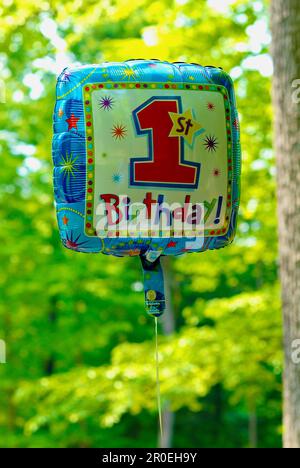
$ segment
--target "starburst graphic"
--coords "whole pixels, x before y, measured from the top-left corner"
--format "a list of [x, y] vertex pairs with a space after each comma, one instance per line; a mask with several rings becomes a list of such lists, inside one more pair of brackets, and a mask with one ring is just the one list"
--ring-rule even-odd
[[208, 102], [207, 104], [207, 108], [209, 111], [213, 111], [215, 108], [215, 104], [211, 102]]
[[119, 173], [114, 173], [116, 174], [113, 174], [112, 178], [113, 182], [117, 184], [121, 183], [121, 182], [123, 179], [123, 175]]
[[211, 152], [215, 152], [217, 148], [218, 144], [217, 138], [216, 137], [212, 135], [208, 135], [203, 141], [205, 142], [203, 143], [207, 151]]
[[123, 78], [129, 78], [129, 79], [134, 77], [135, 75], [135, 71], [132, 69], [129, 68], [124, 70]]
[[64, 245], [69, 249], [76, 250], [78, 250], [79, 247], [81, 247], [87, 243], [86, 241], [80, 242], [79, 242], [81, 235], [80, 233], [78, 236], [79, 237], [73, 238], [73, 236], [71, 232], [70, 238], [67, 234], [67, 238], [63, 240]]
[[107, 111], [111, 110], [113, 106], [114, 102], [114, 99], [110, 96], [103, 96], [99, 101], [100, 110], [101, 109]]
[[124, 125], [118, 124], [116, 125], [114, 125], [112, 129], [112, 133], [113, 137], [117, 140], [120, 139], [118, 140], [125, 138], [127, 131], [126, 127]]
[[75, 176], [75, 172], [79, 171], [78, 170], [76, 166], [76, 162], [78, 158], [79, 157], [73, 157], [73, 156], [72, 152], [69, 156], [67, 153], [65, 157], [62, 157], [62, 163], [60, 164], [65, 175], [65, 176], [70, 177], [70, 176], [74, 177]]

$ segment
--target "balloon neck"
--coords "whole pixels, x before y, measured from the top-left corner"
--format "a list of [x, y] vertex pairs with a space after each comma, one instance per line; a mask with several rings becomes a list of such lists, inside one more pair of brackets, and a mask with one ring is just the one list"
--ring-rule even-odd
[[164, 282], [163, 271], [161, 263], [161, 252], [149, 251], [140, 256], [141, 259], [144, 277], [145, 306], [148, 314], [155, 317], [158, 317], [162, 315], [166, 307], [166, 302], [164, 288]]

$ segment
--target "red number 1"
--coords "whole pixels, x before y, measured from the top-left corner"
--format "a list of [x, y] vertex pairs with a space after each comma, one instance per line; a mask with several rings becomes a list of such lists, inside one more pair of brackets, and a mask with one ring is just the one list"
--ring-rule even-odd
[[148, 135], [149, 157], [135, 158], [130, 159], [130, 181], [131, 185], [144, 186], [150, 186], [173, 187], [193, 189], [198, 187], [200, 171], [200, 163], [196, 163], [185, 161], [184, 156], [184, 142], [182, 137], [178, 136], [169, 136], [172, 129], [173, 125], [169, 112], [178, 113], [182, 112], [181, 97], [153, 97], [133, 111], [133, 116], [136, 129], [138, 135]]

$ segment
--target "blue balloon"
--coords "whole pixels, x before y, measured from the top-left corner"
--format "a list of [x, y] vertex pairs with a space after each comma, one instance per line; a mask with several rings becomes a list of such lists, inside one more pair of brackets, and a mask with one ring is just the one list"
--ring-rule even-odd
[[240, 194], [240, 163], [241, 157], [238, 116], [232, 80], [222, 69], [186, 63], [171, 63], [154, 60], [131, 60], [121, 63], [112, 62], [64, 69], [58, 79], [53, 124], [54, 132], [52, 150], [54, 169], [54, 189], [59, 230], [64, 246], [75, 251], [120, 256], [137, 256], [141, 258], [144, 275], [146, 310], [152, 315], [160, 316], [165, 308], [163, 274], [160, 262], [161, 256], [197, 252], [224, 247], [233, 241], [235, 235]]

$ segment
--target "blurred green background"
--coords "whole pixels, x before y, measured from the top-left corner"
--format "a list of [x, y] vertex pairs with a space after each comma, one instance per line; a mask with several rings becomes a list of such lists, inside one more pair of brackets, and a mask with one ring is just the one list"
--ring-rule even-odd
[[281, 447], [281, 322], [277, 265], [275, 174], [272, 144], [272, 112], [270, 90], [272, 75], [272, 63], [269, 55], [268, 2], [240, 0], [71, 0], [60, 1], [2, 0], [0, 8], [0, 65], [2, 86], [5, 90], [5, 101], [0, 104], [1, 191], [0, 270], [0, 338], [7, 344], [7, 363], [0, 366], [0, 447], [156, 447], [158, 435], [156, 404], [153, 319], [145, 315], [139, 259], [77, 254], [61, 247], [55, 216], [52, 183], [51, 143], [56, 74], [70, 63], [94, 63], [139, 58], [155, 58], [172, 61], [188, 61], [223, 67], [234, 78], [241, 123], [241, 137], [243, 153], [242, 195], [238, 232], [234, 244], [223, 250], [185, 256], [169, 261], [167, 267], [173, 303], [169, 320], [160, 324], [160, 357], [162, 398], [169, 417], [169, 435], [174, 447]]

